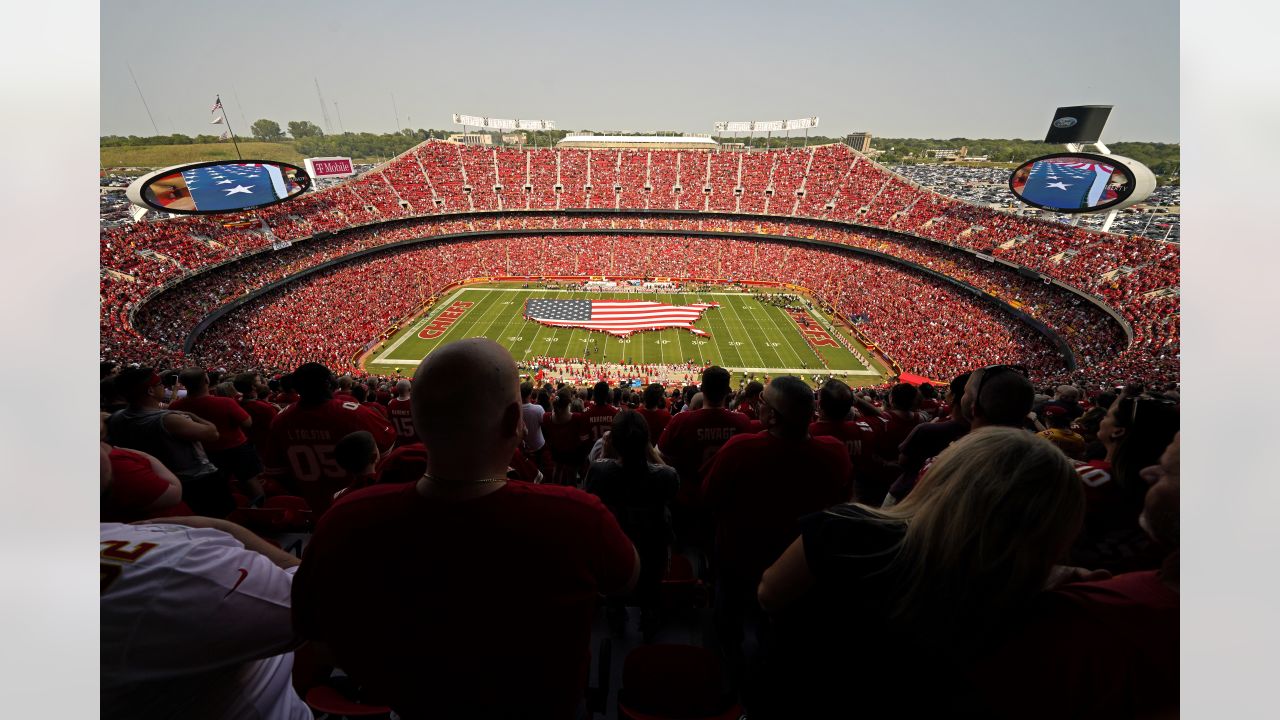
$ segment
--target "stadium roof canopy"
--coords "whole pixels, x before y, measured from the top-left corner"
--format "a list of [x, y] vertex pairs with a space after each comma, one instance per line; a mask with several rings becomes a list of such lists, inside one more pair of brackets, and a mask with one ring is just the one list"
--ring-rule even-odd
[[717, 147], [716, 141], [708, 137], [664, 136], [589, 135], [570, 135], [558, 142], [556, 147], [581, 148], [637, 148], [660, 149], [678, 148], [683, 149], [713, 149]]

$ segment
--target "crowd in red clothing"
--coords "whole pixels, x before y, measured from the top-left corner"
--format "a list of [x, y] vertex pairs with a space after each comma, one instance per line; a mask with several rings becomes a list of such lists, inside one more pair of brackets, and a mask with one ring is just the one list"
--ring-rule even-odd
[[[138, 223], [103, 230], [101, 248], [101, 341], [103, 358], [131, 361], [175, 357], [181, 338], [206, 311], [257, 287], [350, 250], [401, 239], [472, 230], [559, 228], [689, 230], [782, 234], [864, 247], [932, 267], [1009, 300], [1062, 335], [1088, 369], [1071, 377], [1078, 382], [1106, 381], [1140, 371], [1167, 381], [1178, 377], [1178, 245], [1118, 236], [1007, 215], [937, 195], [891, 173], [842, 145], [751, 153], [713, 153], [661, 150], [515, 150], [428, 142], [356, 179], [260, 212], [269, 229], [231, 230], [205, 218]], [[997, 273], [972, 255], [950, 252], [931, 243], [811, 221], [805, 217], [877, 225], [1019, 263], [1071, 284], [1116, 308], [1133, 328], [1133, 343], [1127, 348], [1120, 329], [1089, 304], [1010, 272]], [[498, 210], [562, 210], [572, 207], [636, 209], [692, 209], [712, 213], [698, 216], [553, 214], [549, 215], [501, 215]], [[379, 231], [374, 241], [359, 226], [426, 215], [475, 212], [495, 214], [421, 220]], [[556, 269], [583, 274], [615, 272], [616, 256], [598, 268], [566, 255]], [[216, 272], [229, 278], [198, 277], [163, 295], [165, 302], [142, 302], [163, 286], [229, 261]], [[750, 218], [714, 214], [738, 212], [790, 217], [786, 219]], [[307, 239], [319, 232], [342, 232], [349, 239]], [[267, 250], [280, 241], [303, 241], [283, 251]], [[508, 267], [540, 264], [504, 257]]]
[[[549, 717], [572, 717], [583, 697], [590, 616], [603, 611], [614, 637], [628, 633], [626, 606], [639, 607], [644, 644], [691, 621], [669, 612], [661, 587], [678, 562], [711, 586], [714, 610], [701, 606], [716, 633], [704, 641], [728, 666], [725, 709], [740, 701], [753, 717], [824, 717], [851, 704], [840, 678], [857, 677], [891, 692], [857, 701], [862, 709], [1011, 717], [1141, 716], [1177, 707], [1179, 415], [1177, 393], [1130, 384], [1120, 394], [1035, 385], [1013, 365], [961, 366], [946, 389], [904, 384], [856, 393], [836, 380], [815, 391], [793, 376], [733, 389], [728, 371], [712, 366], [684, 389], [564, 386], [535, 379], [520, 387], [512, 357], [490, 341], [466, 340], [428, 358], [410, 385], [339, 377], [310, 359], [268, 384], [248, 357], [227, 372], [188, 368], [173, 387], [149, 368], [104, 369], [103, 522], [141, 520], [226, 529], [188, 514], [225, 517], [272, 538], [285, 526], [309, 538], [292, 592], [295, 625], [304, 639], [325, 643], [350, 682], [409, 714], [451, 708], [543, 708]], [[196, 506], [189, 463], [207, 464], [207, 448], [228, 499], [242, 472], [221, 464], [228, 450], [241, 448], [262, 458], [260, 494], [216, 511]], [[475, 694], [487, 682], [449, 669], [468, 648], [481, 647], [495, 681], [520, 685], [520, 698]], [[172, 416], [200, 434], [145, 432], [138, 418]], [[516, 604], [537, 610], [537, 628], [518, 612], [496, 622], [475, 604], [496, 610]], [[395, 403], [412, 407], [408, 436], [388, 421]], [[858, 641], [877, 652], [831, 654], [821, 648]], [[187, 449], [157, 460], [149, 443]], [[405, 663], [430, 664], [432, 675], [409, 673]], [[451, 607], [446, 628], [432, 611]], [[908, 692], [927, 680], [937, 692]], [[527, 656], [542, 659], [531, 679]]]
[[538, 268], [541, 258], [573, 257], [575, 268], [554, 262], [557, 272], [588, 273], [603, 267], [613, 274], [637, 277], [659, 277], [800, 282], [843, 317], [863, 316], [862, 330], [907, 370], [931, 377], [945, 377], [971, 362], [991, 363], [1013, 359], [1032, 368], [1039, 378], [1063, 375], [1063, 360], [1042, 336], [987, 304], [964, 296], [945, 283], [898, 270], [895, 266], [809, 247], [718, 238], [585, 234], [473, 240], [434, 245], [349, 263], [308, 277], [234, 311], [204, 333], [194, 351], [209, 364], [285, 369], [308, 359], [345, 366], [378, 335], [454, 283], [469, 278], [547, 272]]

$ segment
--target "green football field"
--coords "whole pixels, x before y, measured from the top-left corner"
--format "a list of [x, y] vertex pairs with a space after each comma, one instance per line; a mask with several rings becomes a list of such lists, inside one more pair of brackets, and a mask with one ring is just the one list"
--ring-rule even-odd
[[[880, 383], [885, 373], [876, 361], [869, 367], [843, 346], [821, 346], [821, 358], [802, 334], [797, 323], [785, 309], [761, 302], [748, 294], [734, 291], [694, 293], [626, 293], [527, 288], [512, 284], [463, 287], [450, 293], [372, 353], [365, 366], [371, 373], [410, 373], [420, 360], [441, 344], [464, 338], [485, 336], [507, 347], [519, 362], [540, 356], [570, 358], [588, 356], [593, 363], [640, 364], [682, 364], [692, 360], [699, 367], [714, 363], [734, 371], [735, 376], [794, 374], [813, 381], [817, 376], [835, 375], [856, 386]], [[597, 331], [546, 326], [523, 318], [526, 300], [531, 299], [614, 299], [645, 300], [676, 305], [717, 302], [721, 306], [707, 309], [694, 326], [710, 334], [702, 338], [682, 329], [638, 332], [625, 339]], [[839, 332], [868, 358], [872, 355], [843, 329], [837, 330], [816, 308], [809, 310], [810, 327], [829, 334]]]

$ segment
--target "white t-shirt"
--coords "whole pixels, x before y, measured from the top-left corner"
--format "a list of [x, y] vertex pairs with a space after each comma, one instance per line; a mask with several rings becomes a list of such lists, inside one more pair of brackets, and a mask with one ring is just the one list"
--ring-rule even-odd
[[542, 419], [546, 410], [540, 405], [532, 403], [527, 403], [522, 406], [523, 421], [527, 431], [526, 437], [524, 442], [527, 452], [535, 452], [541, 449], [546, 443], [541, 429]]
[[101, 718], [245, 718], [251, 720], [311, 720], [313, 714], [291, 687], [292, 648], [300, 644], [291, 627], [290, 596], [293, 569], [285, 570], [220, 530], [171, 525], [131, 525], [100, 523], [101, 554], [101, 666]]

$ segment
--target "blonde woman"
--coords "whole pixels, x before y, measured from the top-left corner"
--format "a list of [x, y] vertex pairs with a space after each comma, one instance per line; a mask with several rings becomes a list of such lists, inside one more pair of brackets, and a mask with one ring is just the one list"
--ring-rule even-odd
[[825, 717], [858, 713], [873, 716], [953, 709], [964, 703], [962, 678], [967, 662], [992, 645], [1049, 582], [1055, 563], [1063, 558], [1080, 528], [1084, 511], [1084, 493], [1070, 461], [1050, 442], [1017, 428], [990, 427], [977, 430], [946, 448], [903, 502], [886, 510], [855, 504], [840, 505], [801, 519], [802, 534], [764, 574], [758, 589], [759, 602], [771, 615], [772, 625], [760, 675], [747, 702], [753, 717]]

